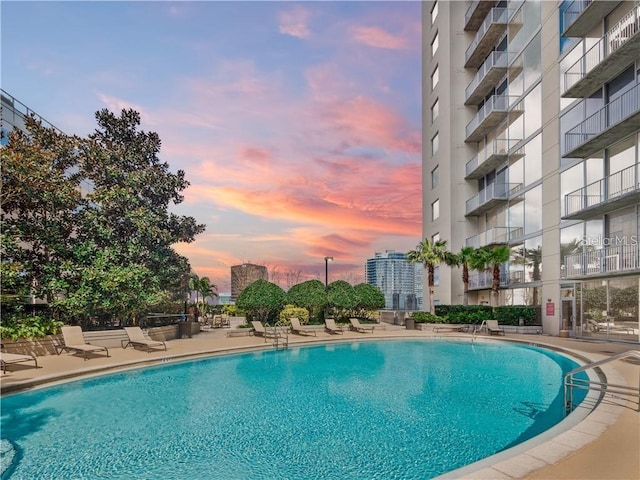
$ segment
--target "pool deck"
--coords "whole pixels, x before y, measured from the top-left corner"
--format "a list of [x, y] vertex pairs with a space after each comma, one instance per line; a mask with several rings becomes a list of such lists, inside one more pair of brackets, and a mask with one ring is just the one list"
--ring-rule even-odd
[[[580, 407], [563, 422], [547, 432], [514, 448], [438, 478], [493, 479], [559, 479], [602, 480], [610, 479], [631, 480], [640, 479], [640, 415], [637, 403], [616, 396], [608, 395], [594, 407]], [[202, 332], [190, 338], [167, 341], [167, 351], [159, 350], [148, 353], [130, 348], [109, 348], [110, 358], [96, 353], [86, 361], [80, 356], [67, 354], [38, 357], [38, 370], [26, 364], [10, 365], [0, 378], [3, 393], [67, 379], [93, 375], [103, 372], [176, 361], [204, 356], [273, 347], [269, 340], [252, 336], [227, 337], [228, 329], [216, 329]], [[590, 361], [598, 361], [629, 350], [640, 350], [640, 345], [571, 339], [539, 335], [522, 335], [508, 334], [503, 337], [492, 336], [491, 340], [519, 341], [557, 348]], [[407, 330], [402, 327], [384, 324], [372, 334], [345, 331], [343, 335], [332, 335], [322, 332], [315, 336], [289, 335], [289, 346], [350, 340], [402, 338], [471, 338], [469, 334], [452, 332], [436, 333], [429, 331]], [[640, 380], [640, 362], [630, 359], [614, 361], [601, 367], [610, 383], [637, 387]], [[478, 335], [479, 342], [490, 337]]]

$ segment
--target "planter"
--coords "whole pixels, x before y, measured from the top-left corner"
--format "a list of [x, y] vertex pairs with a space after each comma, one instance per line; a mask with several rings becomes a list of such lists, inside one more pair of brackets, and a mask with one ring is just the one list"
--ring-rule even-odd
[[415, 320], [412, 318], [406, 318], [405, 321], [405, 325], [406, 329], [411, 330], [415, 329]]

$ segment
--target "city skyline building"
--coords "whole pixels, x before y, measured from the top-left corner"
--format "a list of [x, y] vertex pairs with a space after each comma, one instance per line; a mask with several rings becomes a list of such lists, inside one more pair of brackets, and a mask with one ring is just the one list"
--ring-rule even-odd
[[234, 303], [242, 291], [250, 284], [260, 279], [268, 280], [268, 270], [266, 266], [259, 265], [248, 263], [242, 263], [244, 264], [231, 266], [231, 292], [230, 301]]
[[[636, 2], [473, 1], [457, 2], [433, 1], [423, 2], [423, 81], [423, 236], [431, 240], [444, 239], [454, 253], [465, 247], [508, 245], [510, 259], [501, 266], [499, 305], [536, 305], [545, 334], [639, 340], [640, 331], [638, 318], [640, 259], [638, 248], [640, 89], [640, 5]], [[463, 284], [456, 270], [442, 266], [434, 297], [443, 304], [462, 304]], [[491, 274], [473, 271], [470, 277], [470, 304], [490, 302]]]
[[406, 253], [402, 253], [387, 249], [384, 253], [376, 252], [374, 258], [366, 259], [365, 272], [366, 283], [376, 287], [382, 292], [385, 298], [385, 309], [394, 310], [421, 310], [423, 303], [422, 278], [422, 269], [421, 265], [409, 262], [406, 257]]

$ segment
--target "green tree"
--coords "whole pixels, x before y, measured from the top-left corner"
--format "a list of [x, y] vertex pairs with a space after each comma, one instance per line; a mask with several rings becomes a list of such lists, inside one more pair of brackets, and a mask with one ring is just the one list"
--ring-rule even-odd
[[385, 307], [385, 298], [380, 289], [367, 283], [362, 283], [353, 287], [356, 297], [357, 302], [356, 307], [359, 311], [356, 316], [364, 317], [369, 311], [380, 309]]
[[435, 267], [441, 264], [449, 257], [449, 253], [446, 248], [447, 240], [439, 240], [435, 242], [431, 242], [428, 238], [418, 244], [415, 250], [412, 250], [407, 253], [407, 259], [413, 263], [422, 263], [428, 274], [429, 300], [429, 313], [435, 313], [434, 300]]
[[291, 287], [287, 293], [287, 302], [298, 307], [302, 307], [308, 310], [310, 318], [322, 324], [323, 318], [323, 314], [327, 304], [327, 295], [324, 284], [320, 280], [314, 279], [297, 284]]
[[450, 254], [445, 257], [445, 261], [449, 266], [462, 267], [462, 278], [464, 289], [463, 304], [468, 305], [469, 272], [469, 265], [473, 258], [476, 249], [472, 247], [462, 247], [459, 252]]
[[501, 265], [508, 261], [510, 257], [510, 248], [506, 245], [502, 245], [491, 248], [485, 247], [477, 249], [470, 262], [471, 269], [481, 271], [492, 271], [492, 286], [491, 290], [492, 306], [498, 306], [498, 295], [500, 287], [500, 279]]
[[328, 286], [328, 306], [332, 309], [336, 320], [345, 321], [350, 317], [353, 310], [357, 307], [358, 301], [354, 288], [348, 282], [341, 280], [332, 282]]
[[247, 320], [258, 320], [268, 324], [275, 323], [280, 312], [286, 304], [286, 295], [283, 289], [277, 285], [260, 278], [246, 287], [237, 298], [236, 305], [245, 312], [247, 316]]

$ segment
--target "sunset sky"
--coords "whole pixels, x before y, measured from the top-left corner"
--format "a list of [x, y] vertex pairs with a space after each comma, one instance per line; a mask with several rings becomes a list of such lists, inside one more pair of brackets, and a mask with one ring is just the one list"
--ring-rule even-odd
[[173, 170], [184, 169], [191, 184], [182, 203], [172, 210], [193, 216], [207, 227], [194, 243], [176, 245], [198, 275], [209, 277], [221, 293], [230, 291], [230, 266], [246, 262], [262, 264], [281, 274], [284, 289], [286, 272], [301, 272], [300, 281], [316, 278], [324, 280], [324, 256], [333, 256], [329, 281], [344, 279], [353, 284], [363, 282], [365, 260], [384, 250], [408, 251], [421, 240], [421, 87], [420, 2], [1, 2], [2, 50], [2, 88], [68, 134], [86, 135], [96, 128], [94, 112], [105, 107], [115, 111], [131, 106], [142, 114], [142, 129], [158, 132], [163, 143], [160, 156]]

